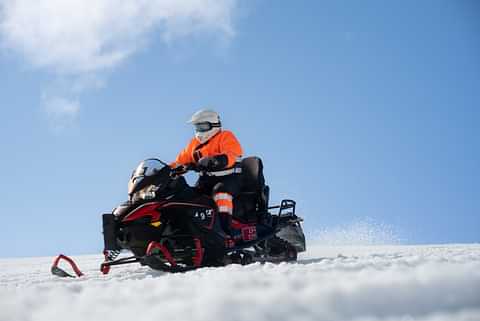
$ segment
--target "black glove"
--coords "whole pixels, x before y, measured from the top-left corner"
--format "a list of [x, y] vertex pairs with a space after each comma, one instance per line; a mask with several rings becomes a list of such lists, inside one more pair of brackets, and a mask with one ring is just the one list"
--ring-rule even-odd
[[179, 165], [173, 168], [172, 167], [172, 172], [174, 176], [178, 175], [182, 175], [189, 171], [191, 168], [191, 166], [189, 165]]
[[215, 170], [217, 169], [219, 165], [219, 161], [214, 157], [203, 157], [198, 161], [197, 166], [197, 168], [202, 171], [210, 171]]

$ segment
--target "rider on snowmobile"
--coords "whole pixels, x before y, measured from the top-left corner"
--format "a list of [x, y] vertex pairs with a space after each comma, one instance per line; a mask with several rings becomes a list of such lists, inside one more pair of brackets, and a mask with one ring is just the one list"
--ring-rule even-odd
[[241, 172], [240, 161], [243, 153], [241, 145], [232, 132], [227, 130], [223, 130], [218, 113], [212, 110], [202, 109], [193, 114], [191, 118], [188, 122], [194, 126], [195, 131], [195, 135], [185, 149], [180, 152], [176, 158], [175, 162], [169, 164], [177, 173], [182, 174], [192, 167], [196, 167], [201, 173], [196, 185], [202, 193], [211, 194], [217, 206], [222, 222], [222, 224], [227, 236], [231, 236], [231, 226], [233, 210], [233, 199], [240, 192], [241, 186], [240, 174]]

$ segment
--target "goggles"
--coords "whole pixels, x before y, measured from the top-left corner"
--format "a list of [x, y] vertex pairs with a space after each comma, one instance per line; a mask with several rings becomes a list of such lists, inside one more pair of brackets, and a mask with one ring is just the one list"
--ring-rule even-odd
[[209, 131], [213, 128], [217, 127], [221, 127], [221, 125], [220, 123], [202, 122], [200, 123], [198, 123], [194, 124], [195, 130], [197, 132], [205, 132]]

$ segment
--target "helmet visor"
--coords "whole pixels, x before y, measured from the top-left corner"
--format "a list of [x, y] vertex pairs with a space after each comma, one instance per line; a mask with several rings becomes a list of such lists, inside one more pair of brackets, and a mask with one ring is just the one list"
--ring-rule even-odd
[[216, 127], [220, 127], [220, 123], [202, 122], [198, 123], [195, 123], [194, 125], [196, 133], [197, 132], [205, 132], [209, 131], [213, 128]]

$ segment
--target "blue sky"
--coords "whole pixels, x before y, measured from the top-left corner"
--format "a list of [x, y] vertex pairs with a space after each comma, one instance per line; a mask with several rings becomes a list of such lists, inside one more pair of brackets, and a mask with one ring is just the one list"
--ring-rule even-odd
[[224, 125], [235, 132], [247, 154], [262, 157], [274, 202], [286, 197], [296, 199], [307, 230], [330, 229], [366, 219], [390, 226], [405, 243], [480, 242], [480, 127], [480, 5], [475, 1], [231, 1], [152, 1], [149, 5], [105, 0], [89, 5], [82, 1], [39, 0], [37, 5], [25, 5], [27, 0], [0, 0], [0, 116], [0, 141], [3, 182], [0, 186], [2, 227], [0, 256], [16, 256], [93, 253], [102, 248], [100, 215], [125, 199], [127, 182], [132, 169], [144, 158], [157, 157], [170, 162], [194, 133], [186, 121], [197, 109], [209, 105], [220, 112]]

